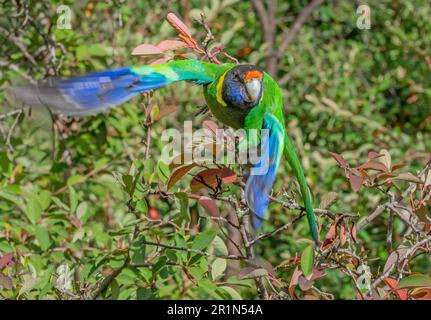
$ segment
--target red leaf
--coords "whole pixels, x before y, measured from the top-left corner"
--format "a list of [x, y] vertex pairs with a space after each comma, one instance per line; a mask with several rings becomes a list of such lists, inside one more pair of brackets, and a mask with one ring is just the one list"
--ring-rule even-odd
[[292, 299], [295, 297], [294, 292], [295, 287], [298, 285], [299, 279], [299, 278], [302, 274], [302, 273], [297, 266], [293, 273], [290, 281], [288, 290], [290, 295]]
[[342, 168], [347, 168], [348, 166], [347, 162], [346, 161], [343, 157], [342, 155], [336, 153], [330, 152], [329, 153], [338, 163]]
[[314, 282], [313, 280], [309, 280], [307, 279], [302, 275], [300, 276], [299, 277], [298, 282], [299, 286], [302, 291], [306, 291], [310, 289], [313, 286]]
[[153, 45], [149, 44], [141, 44], [133, 49], [132, 54], [133, 55], [157, 55], [164, 54], [164, 52], [157, 47]]
[[357, 168], [357, 169], [362, 170], [368, 170], [370, 169], [379, 171], [386, 172], [389, 170], [383, 163], [376, 161], [367, 161], [367, 162]]
[[394, 263], [395, 265], [395, 266], [402, 262], [403, 261], [399, 261], [399, 258], [406, 252], [407, 248], [400, 248], [402, 249], [398, 249], [391, 252], [385, 264], [383, 269], [383, 273], [385, 273]]
[[165, 63], [171, 60], [172, 59], [168, 58], [163, 57], [163, 58], [156, 59], [150, 62], [151, 65], [155, 65]]
[[354, 223], [351, 228], [351, 236], [353, 241], [357, 243], [358, 242], [357, 239], [357, 231], [356, 226]]
[[337, 225], [337, 221], [334, 221], [331, 225], [327, 233], [325, 238], [328, 239], [332, 239], [336, 237], [337, 233], [337, 228], [336, 230]]
[[219, 210], [214, 201], [214, 200], [206, 196], [203, 196], [191, 194], [189, 197], [190, 198], [197, 200], [200, 204], [207, 212], [210, 216], [217, 217], [221, 216]]
[[408, 164], [403, 163], [405, 164], [400, 164], [392, 166], [391, 171], [395, 171], [404, 167], [408, 166]]
[[166, 18], [170, 25], [180, 34], [190, 38], [192, 37], [191, 33], [187, 26], [183, 23], [184, 22], [173, 13], [169, 13]]
[[4, 254], [0, 260], [0, 270], [6, 265], [8, 265], [12, 260], [14, 256], [14, 253], [7, 253], [5, 254]]
[[185, 175], [192, 169], [196, 166], [198, 165], [194, 163], [192, 163], [192, 164], [181, 167], [174, 171], [170, 177], [169, 180], [167, 184], [167, 190], [168, 190], [173, 186]]
[[371, 159], [375, 159], [383, 156], [383, 154], [380, 154], [376, 152], [372, 151], [368, 152], [368, 158]]
[[169, 105], [160, 109], [158, 114], [155, 120], [157, 120], [161, 119], [161, 118], [166, 116], [177, 111], [177, 107], [174, 105]]
[[358, 192], [362, 185], [363, 179], [364, 178], [355, 175], [351, 172], [349, 170], [348, 175], [348, 176], [350, 180], [351, 186], [354, 192]]
[[161, 51], [175, 50], [186, 47], [188, 45], [184, 42], [179, 40], [162, 40], [155, 46], [158, 47]]
[[384, 278], [384, 282], [388, 285], [394, 294], [401, 300], [407, 300], [408, 298], [408, 292], [406, 289], [402, 289], [396, 290], [395, 288], [397, 287], [398, 283], [395, 279], [387, 277], [388, 278]]
[[190, 185], [193, 192], [199, 191], [199, 190], [208, 186], [214, 189], [217, 188], [218, 184], [220, 181], [225, 184], [229, 184], [235, 182], [237, 178], [236, 174], [228, 168], [225, 167], [221, 169], [206, 169], [202, 171], [194, 177]]
[[214, 121], [210, 120], [204, 120], [202, 126], [205, 130], [206, 129], [210, 130], [213, 134], [215, 137], [216, 135], [216, 131], [218, 128], [218, 126]]
[[346, 242], [347, 240], [346, 229], [343, 224], [342, 224], [340, 228], [340, 246], [343, 246]]

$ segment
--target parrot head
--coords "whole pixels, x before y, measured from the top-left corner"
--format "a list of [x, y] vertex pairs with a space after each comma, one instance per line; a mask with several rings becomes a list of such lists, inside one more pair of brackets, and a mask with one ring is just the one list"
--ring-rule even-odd
[[253, 107], [258, 104], [262, 94], [263, 79], [264, 73], [259, 67], [252, 65], [239, 65], [229, 70], [226, 74], [223, 80], [222, 93], [222, 97], [225, 103], [232, 107], [237, 107], [243, 109], [247, 109]]

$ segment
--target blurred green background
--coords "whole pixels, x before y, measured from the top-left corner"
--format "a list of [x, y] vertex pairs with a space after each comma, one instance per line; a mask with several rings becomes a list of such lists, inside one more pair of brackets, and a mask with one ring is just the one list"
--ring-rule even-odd
[[[194, 117], [197, 107], [205, 103], [199, 87], [180, 83], [156, 92], [151, 100], [160, 110], [176, 105], [177, 111], [157, 121], [152, 127], [151, 161], [144, 161], [146, 132], [142, 97], [102, 115], [81, 119], [66, 119], [61, 130], [66, 138], [53, 134], [51, 117], [47, 111], [38, 110], [20, 117], [8, 146], [5, 142], [16, 117], [0, 119], [2, 134], [0, 144], [0, 253], [21, 252], [18, 265], [0, 270], [12, 280], [12, 286], [0, 282], [0, 296], [7, 298], [77, 298], [103, 276], [122, 265], [126, 248], [130, 247], [137, 263], [154, 254], [155, 268], [127, 267], [100, 296], [107, 299], [186, 298], [257, 298], [253, 282], [214, 274], [213, 259], [198, 257], [189, 271], [196, 282], [191, 282], [183, 269], [165, 263], [185, 260], [187, 254], [169, 250], [156, 254], [156, 248], [129, 242], [136, 216], [128, 211], [128, 201], [132, 200], [139, 215], [148, 216], [148, 207], [156, 209], [161, 220], [174, 219], [181, 212], [178, 200], [150, 196], [146, 202], [138, 190], [130, 197], [125, 176], [135, 176], [140, 169], [148, 180], [164, 185], [164, 169], [156, 161], [163, 145], [160, 139], [162, 130], [170, 127], [181, 128], [183, 121], [191, 119], [197, 128], [207, 117]], [[365, 162], [368, 151], [389, 150], [395, 163], [409, 163], [412, 171], [419, 170], [430, 156], [431, 102], [431, 6], [428, 0], [400, 1], [379, 0], [371, 2], [371, 30], [357, 29], [357, 1], [328, 1], [314, 11], [282, 57], [276, 76], [283, 91], [288, 131], [295, 143], [318, 207], [321, 197], [334, 190], [339, 198], [332, 211], [369, 214], [382, 199], [380, 193], [364, 188], [357, 194], [352, 191], [342, 171], [327, 151], [341, 153], [352, 166]], [[164, 19], [168, 12], [175, 12], [186, 21], [197, 39], [202, 41], [206, 33], [195, 20], [204, 11], [215, 37], [225, 45], [226, 51], [243, 63], [264, 64], [266, 52], [259, 21], [248, 1], [223, 0], [205, 1], [50, 1], [3, 1], [0, 7], [0, 27], [6, 31], [0, 34], [2, 53], [0, 60], [0, 114], [12, 111], [2, 90], [12, 83], [21, 83], [23, 73], [38, 80], [50, 75], [70, 76], [98, 70], [145, 63], [146, 59], [131, 56], [132, 49], [142, 43], [154, 43], [176, 37], [175, 32]], [[298, 254], [307, 245], [308, 227], [304, 219], [292, 228], [256, 245], [257, 254], [275, 266]], [[373, 272], [382, 267], [388, 254], [385, 248], [386, 224], [384, 215], [359, 234]], [[356, 294], [350, 279], [337, 270], [330, 270], [316, 285], [338, 298], [354, 298]], [[308, 2], [302, 0], [282, 1], [277, 2], [276, 48], [285, 31]], [[193, 233], [163, 228], [154, 228], [142, 234], [149, 239], [187, 245]], [[297, 213], [272, 203], [270, 220], [262, 231], [269, 231], [295, 217]], [[276, 192], [296, 190], [295, 182], [284, 164], [280, 170], [275, 186]], [[56, 28], [59, 5], [69, 5], [71, 12], [71, 30]], [[430, 257], [424, 255], [411, 267], [416, 271], [429, 272]], [[278, 278], [288, 284], [294, 267], [277, 269]], [[9, 33], [22, 39], [27, 51], [35, 60], [29, 59], [12, 40]], [[219, 231], [216, 245], [211, 245], [210, 250], [225, 252], [224, 237]], [[190, 212], [207, 213], [193, 200], [189, 201]], [[211, 229], [212, 225], [202, 218], [201, 230]], [[405, 226], [396, 221], [395, 232], [401, 233]], [[176, 186], [176, 190], [187, 190], [187, 181]], [[218, 203], [222, 212], [226, 212], [224, 204]]]

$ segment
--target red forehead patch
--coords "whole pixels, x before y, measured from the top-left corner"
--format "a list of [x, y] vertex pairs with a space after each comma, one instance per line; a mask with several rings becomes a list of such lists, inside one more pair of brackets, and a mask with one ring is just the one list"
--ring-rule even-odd
[[262, 79], [262, 73], [260, 71], [256, 70], [251, 70], [253, 71], [248, 71], [245, 76], [245, 80], [248, 80], [252, 78], [258, 78], [259, 80]]

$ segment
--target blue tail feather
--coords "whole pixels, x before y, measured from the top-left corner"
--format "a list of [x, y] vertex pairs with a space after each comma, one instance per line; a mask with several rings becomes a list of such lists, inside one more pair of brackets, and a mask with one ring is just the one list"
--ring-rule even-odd
[[278, 120], [273, 115], [266, 113], [264, 119], [264, 124], [263, 129], [269, 130], [268, 134], [263, 134], [261, 144], [261, 157], [258, 162], [253, 168], [250, 176], [247, 181], [245, 189], [245, 196], [249, 207], [254, 214], [253, 217], [253, 223], [256, 228], [260, 227], [264, 219], [269, 203], [270, 198], [269, 197], [274, 183], [284, 144], [284, 138], [282, 126]]

